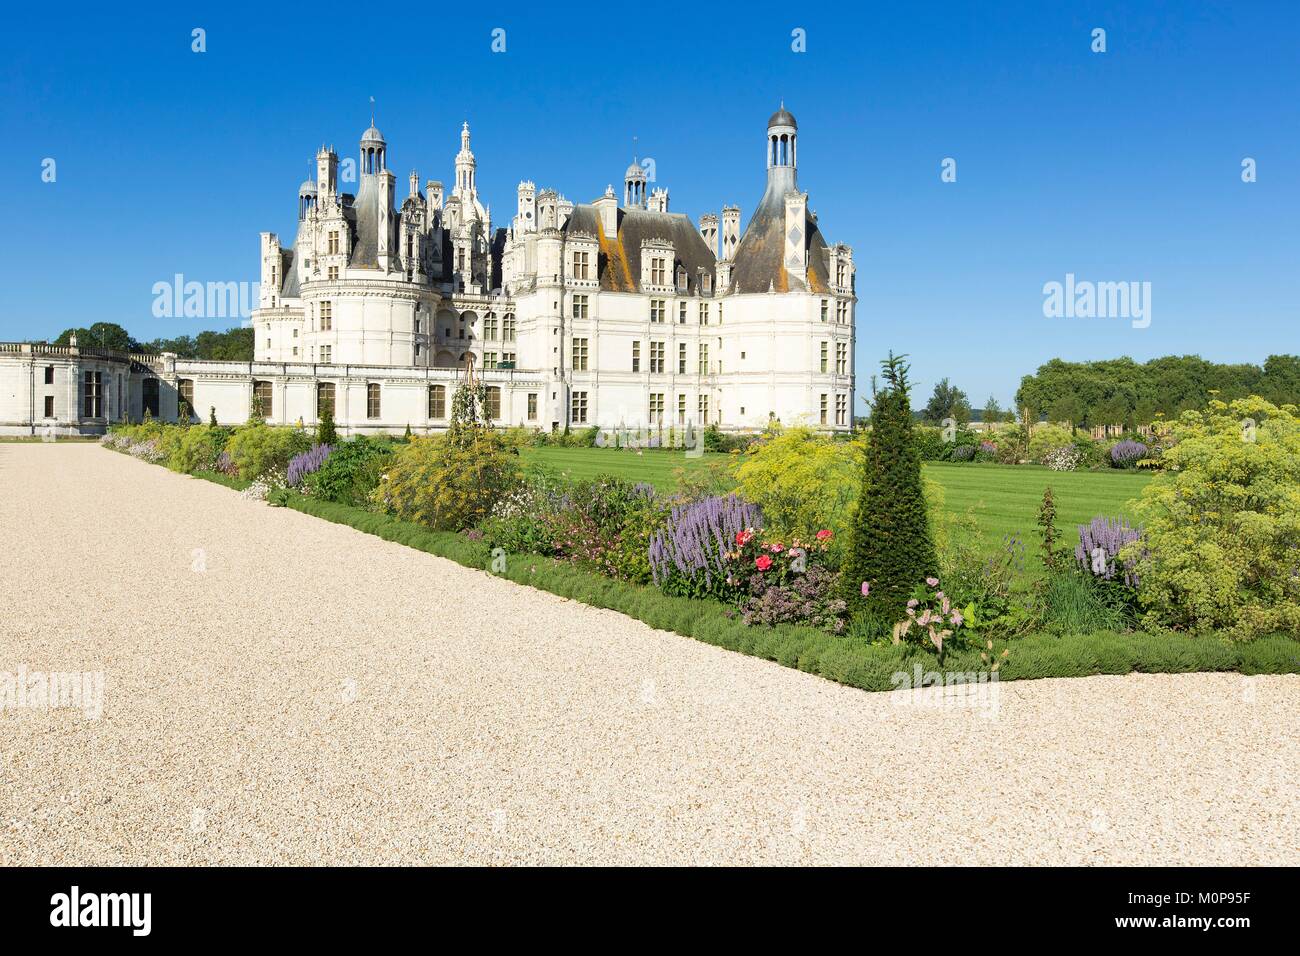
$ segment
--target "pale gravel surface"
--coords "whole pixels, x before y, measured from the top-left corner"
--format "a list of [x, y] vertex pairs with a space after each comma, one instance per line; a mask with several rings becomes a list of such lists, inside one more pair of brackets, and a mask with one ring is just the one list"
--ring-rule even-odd
[[[1227, 675], [1140, 675], [1004, 683], [996, 721], [967, 708], [919, 709], [670, 634], [292, 511], [242, 500], [229, 490], [91, 445], [0, 444], [0, 595], [0, 670], [104, 670], [107, 681], [103, 718], [93, 722], [69, 710], [0, 712], [0, 864], [449, 863], [610, 863], [1297, 864], [1297, 769], [1300, 765], [1300, 678]], [[207, 570], [192, 570], [200, 548]]]

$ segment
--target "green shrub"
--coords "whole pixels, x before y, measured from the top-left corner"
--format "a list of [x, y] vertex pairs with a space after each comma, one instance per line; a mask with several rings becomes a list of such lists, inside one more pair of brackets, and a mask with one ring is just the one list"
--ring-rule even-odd
[[224, 449], [232, 434], [231, 429], [202, 424], [187, 427], [179, 442], [169, 455], [168, 465], [171, 469], [186, 473], [213, 470], [218, 457]]
[[1125, 549], [1124, 558], [1138, 558], [1139, 599], [1146, 610], [1144, 624], [1198, 632], [1225, 630], [1240, 639], [1274, 631], [1300, 632], [1300, 461], [1300, 419], [1295, 406], [1278, 407], [1256, 396], [1231, 402], [1212, 401], [1203, 412], [1185, 412], [1173, 428], [1175, 443], [1163, 453], [1164, 470], [1145, 486], [1133, 511], [1145, 530], [1145, 554], [1137, 544]]
[[[917, 583], [938, 571], [938, 561], [927, 515], [919, 458], [912, 436], [913, 422], [905, 362], [891, 354], [882, 365], [886, 387], [876, 394], [871, 417], [872, 430], [862, 460], [862, 487], [844, 567], [844, 584], [852, 613], [861, 613], [865, 604], [901, 621], [906, 600]], [[865, 581], [870, 587], [870, 596], [864, 600], [859, 589]]]
[[388, 465], [387, 474], [375, 491], [375, 498], [389, 514], [435, 529], [457, 531], [475, 527], [489, 515], [496, 503], [516, 488], [521, 480], [521, 468], [518, 452], [500, 433], [465, 425], [457, 433], [414, 439], [398, 447]]
[[395, 443], [385, 437], [358, 436], [335, 446], [320, 468], [303, 479], [303, 493], [323, 500], [363, 507], [368, 505], [395, 448]]
[[1043, 584], [1040, 597], [1042, 626], [1050, 633], [1088, 635], [1103, 632], [1116, 632], [1128, 629], [1129, 619], [1124, 609], [1109, 601], [1105, 592], [1092, 577], [1077, 570], [1064, 568], [1048, 574]]
[[312, 441], [306, 433], [292, 428], [271, 426], [261, 423], [250, 423], [236, 429], [226, 449], [235, 465], [241, 478], [251, 480], [272, 471], [284, 471], [293, 456], [310, 448]]
[[861, 487], [861, 466], [866, 444], [864, 436], [850, 443], [835, 442], [807, 427], [797, 425], [758, 445], [743, 459], [735, 470], [736, 492], [745, 500], [761, 508], [768, 533], [778, 537], [797, 537], [811, 541], [818, 531], [829, 528], [840, 539], [846, 536]]
[[1028, 447], [1028, 456], [1031, 461], [1042, 464], [1049, 453], [1060, 448], [1074, 444], [1074, 438], [1070, 430], [1052, 423], [1040, 423], [1033, 426], [1032, 433]]

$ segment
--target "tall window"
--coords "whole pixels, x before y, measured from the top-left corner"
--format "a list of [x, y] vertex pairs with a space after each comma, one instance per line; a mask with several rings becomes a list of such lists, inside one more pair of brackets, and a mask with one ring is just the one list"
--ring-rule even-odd
[[501, 387], [490, 386], [486, 388], [486, 406], [485, 413], [488, 420], [492, 422], [501, 418]]
[[339, 243], [339, 232], [336, 230], [331, 230], [328, 234], [328, 239], [327, 252], [330, 254], [337, 254], [340, 252]]
[[178, 417], [185, 422], [190, 419], [194, 411], [194, 382], [190, 379], [178, 379], [177, 383], [178, 397]]
[[640, 341], [632, 341], [631, 372], [640, 372]]
[[527, 419], [534, 422], [537, 418], [538, 397], [536, 393], [528, 393], [527, 398]]
[[688, 306], [686, 301], [682, 301], [679, 303], [678, 318], [678, 324], [685, 324], [687, 320], [687, 310]]
[[327, 269], [327, 278], [331, 281], [336, 281], [339, 277], [339, 266], [329, 266]]
[[508, 313], [503, 317], [502, 330], [502, 335], [503, 341], [510, 342], [516, 341], [516, 316], [512, 313]]
[[659, 257], [652, 257], [651, 264], [651, 283], [655, 285], [663, 285], [666, 281], [665, 277], [666, 273], [665, 265], [666, 259]]
[[709, 395], [700, 395], [698, 398], [698, 408], [699, 420], [701, 424], [707, 426], [709, 423]]
[[677, 423], [680, 426], [684, 426], [686, 422], [687, 396], [684, 394], [678, 394]]
[[264, 418], [270, 418], [273, 414], [273, 400], [272, 385], [271, 381], [259, 380], [253, 382], [253, 403], [254, 413]]
[[333, 418], [335, 406], [335, 384], [330, 382], [318, 382], [316, 388], [316, 416], [318, 421], [327, 414]]
[[323, 345], [320, 347], [321, 363], [324, 364], [331, 364], [332, 360], [332, 345]]
[[577, 279], [581, 279], [585, 280], [589, 278], [589, 252], [585, 251], [575, 251], [573, 254], [573, 277]]
[[828, 321], [828, 300], [823, 299], [820, 303], [820, 320], [824, 323]]
[[664, 372], [665, 360], [665, 342], [650, 342], [650, 372], [660, 374]]
[[663, 393], [651, 393], [649, 397], [649, 424], [655, 424], [662, 425], [664, 420], [664, 399], [665, 397]]
[[700, 343], [698, 349], [698, 374], [703, 375], [708, 375], [709, 353], [709, 346], [705, 343]]
[[372, 382], [367, 384], [367, 418], [372, 419], [378, 419], [381, 415], [381, 384]]
[[54, 418], [55, 414], [54, 395], [46, 395], [44, 398], [44, 418]]
[[44, 384], [49, 385], [54, 384], [54, 379], [55, 367], [51, 365], [44, 368]]
[[848, 301], [837, 301], [836, 310], [836, 319], [838, 324], [849, 324], [849, 310], [850, 306]]
[[699, 306], [699, 324], [704, 325], [709, 325], [709, 303], [705, 303], [701, 302]]
[[320, 331], [328, 331], [332, 330], [332, 301], [325, 300], [320, 303], [320, 309], [319, 313], [320, 323]]
[[819, 419], [819, 423], [823, 425], [827, 424], [828, 420], [828, 398], [827, 394], [820, 394]]
[[588, 393], [585, 391], [574, 391], [571, 396], [571, 422], [574, 424], [585, 424], [587, 421], [588, 405]]
[[446, 417], [446, 387], [442, 385], [430, 385], [428, 395], [428, 417], [432, 419], [442, 419]]
[[588, 296], [585, 294], [574, 294], [572, 301], [572, 319], [584, 319], [588, 318]]
[[687, 371], [687, 346], [685, 342], [679, 343], [678, 352], [678, 373], [684, 375]]
[[493, 369], [497, 368], [498, 362], [498, 356], [496, 352], [485, 352], [483, 356], [483, 369]]
[[846, 374], [847, 368], [847, 343], [836, 343], [836, 375], [842, 375]]
[[846, 424], [847, 412], [847, 396], [840, 394], [836, 396], [836, 424], [841, 426]]
[[588, 367], [588, 339], [584, 337], [582, 338], [574, 338], [572, 341], [572, 369], [576, 371], [585, 371]]
[[825, 373], [828, 371], [828, 343], [824, 341], [820, 343], [820, 372]]
[[665, 319], [665, 300], [653, 299], [650, 303], [650, 321], [653, 323], [664, 323]]
[[497, 340], [498, 322], [497, 317], [495, 313], [490, 312], [485, 316], [484, 329], [484, 340], [493, 341]]

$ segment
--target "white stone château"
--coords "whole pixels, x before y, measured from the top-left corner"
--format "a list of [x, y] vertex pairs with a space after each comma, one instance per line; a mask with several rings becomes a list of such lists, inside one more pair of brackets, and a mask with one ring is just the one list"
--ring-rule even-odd
[[693, 222], [670, 209], [667, 189], [648, 189], [647, 172], [635, 159], [624, 174], [622, 202], [611, 185], [591, 203], [577, 204], [528, 180], [518, 184], [516, 211], [508, 226], [496, 227], [479, 196], [468, 122], [462, 126], [452, 188], [410, 172], [407, 196], [397, 208], [387, 142], [373, 124], [360, 137], [357, 193], [341, 191], [339, 155], [323, 146], [316, 156], [316, 178], [303, 183], [297, 195], [298, 232], [290, 246], [273, 233], [261, 233], [261, 280], [252, 363], [203, 361], [34, 345], [0, 345], [0, 432], [94, 433], [123, 417], [175, 420], [180, 408], [205, 421], [211, 408], [223, 424], [246, 421], [255, 401], [270, 422], [313, 425], [326, 402], [345, 432], [439, 430], [447, 425], [452, 393], [470, 365], [487, 384], [490, 416], [499, 424], [541, 428], [693, 425], [752, 431], [775, 419], [843, 431], [851, 426], [855, 305], [853, 257], [848, 245], [828, 245], [797, 179], [798, 133], [795, 118], [782, 107], [769, 119], [764, 140], [766, 188], [742, 235], [740, 207], [728, 205]]

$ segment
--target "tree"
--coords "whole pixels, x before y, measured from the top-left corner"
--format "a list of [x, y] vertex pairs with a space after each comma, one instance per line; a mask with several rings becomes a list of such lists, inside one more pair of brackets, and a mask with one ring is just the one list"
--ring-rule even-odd
[[1003, 411], [999, 403], [993, 395], [990, 395], [986, 401], [981, 416], [981, 421], [987, 423], [994, 423], [1002, 421]]
[[334, 446], [339, 442], [333, 416], [332, 401], [323, 401], [320, 411], [317, 429], [317, 440], [318, 444]]
[[933, 424], [941, 424], [946, 418], [952, 418], [959, 424], [969, 423], [971, 416], [970, 404], [965, 393], [949, 383], [949, 379], [945, 377], [936, 384], [934, 391], [922, 414], [923, 421]]
[[129, 352], [139, 350], [140, 346], [121, 325], [107, 322], [97, 322], [86, 328], [68, 328], [62, 332], [53, 344], [60, 345], [69, 345], [73, 334], [77, 337], [77, 346], [110, 349]]
[[1049, 407], [1048, 417], [1049, 421], [1066, 423], [1070, 428], [1078, 426], [1084, 420], [1084, 407], [1081, 401], [1076, 397], [1067, 395], [1054, 401]]
[[[912, 588], [937, 572], [938, 563], [923, 495], [920, 457], [914, 439], [905, 357], [891, 354], [882, 364], [884, 387], [878, 391], [872, 409], [871, 430], [862, 460], [862, 487], [851, 530], [844, 570], [845, 585], [850, 604], [857, 612], [882, 616], [891, 624], [901, 619]], [[869, 584], [869, 595], [864, 599], [860, 587]]]

